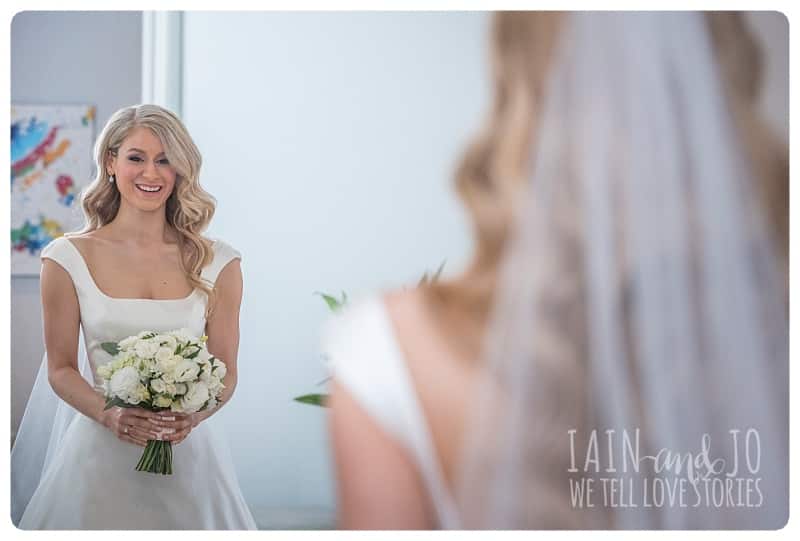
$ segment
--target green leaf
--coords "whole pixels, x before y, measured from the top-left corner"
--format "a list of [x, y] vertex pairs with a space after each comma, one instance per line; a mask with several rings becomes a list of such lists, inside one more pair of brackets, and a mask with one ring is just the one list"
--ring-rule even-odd
[[133, 407], [129, 404], [128, 404], [118, 397], [108, 397], [106, 400], [106, 404], [103, 410], [107, 410], [113, 407], [122, 407], [124, 408]]
[[431, 280], [433, 283], [437, 282], [444, 268], [446, 263], [446, 259], [444, 260], [443, 260], [439, 267], [436, 271]]
[[440, 265], [433, 275], [429, 277], [428, 271], [426, 271], [417, 283], [417, 287], [435, 283], [438, 281], [446, 263], [446, 258]]
[[101, 348], [112, 356], [117, 354], [119, 351], [119, 347], [117, 343], [113, 342], [105, 342], [101, 344]]
[[328, 307], [331, 311], [336, 311], [340, 309], [342, 305], [342, 302], [338, 300], [334, 297], [321, 292], [314, 292], [314, 294], [320, 295], [326, 303]]
[[328, 394], [308, 394], [300, 396], [294, 398], [294, 400], [301, 403], [323, 407], [327, 407], [326, 406], [328, 399]]

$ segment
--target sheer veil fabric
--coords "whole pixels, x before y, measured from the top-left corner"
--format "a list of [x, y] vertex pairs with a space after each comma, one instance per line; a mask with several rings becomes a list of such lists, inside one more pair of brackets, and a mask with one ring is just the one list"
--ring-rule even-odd
[[467, 436], [457, 499], [466, 528], [780, 528], [788, 519], [788, 324], [786, 295], [774, 245], [756, 203], [756, 183], [737, 133], [714, 57], [709, 31], [701, 13], [579, 13], [566, 16], [538, 122], [528, 192], [517, 211], [514, 235], [505, 256], [485, 348], [485, 366]]
[[[45, 352], [32, 389], [11, 451], [11, 514], [12, 522], [17, 525], [29, 501], [39, 482], [42, 472], [48, 468], [60, 446], [64, 434], [71, 421], [78, 412], [67, 403], [59, 398], [49, 384], [47, 355]], [[80, 373], [90, 385], [94, 385], [92, 372], [85, 348], [82, 331], [79, 337], [78, 365]]]

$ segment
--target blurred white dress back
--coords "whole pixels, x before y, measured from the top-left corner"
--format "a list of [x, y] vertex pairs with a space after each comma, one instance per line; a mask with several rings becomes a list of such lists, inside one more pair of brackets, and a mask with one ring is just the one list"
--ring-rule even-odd
[[403, 446], [415, 463], [430, 496], [440, 527], [444, 529], [458, 529], [460, 524], [454, 501], [445, 483], [428, 424], [415, 389], [383, 300], [377, 296], [363, 299], [329, 320], [323, 332], [322, 349], [329, 361], [332, 374], [354, 399], [387, 434]]

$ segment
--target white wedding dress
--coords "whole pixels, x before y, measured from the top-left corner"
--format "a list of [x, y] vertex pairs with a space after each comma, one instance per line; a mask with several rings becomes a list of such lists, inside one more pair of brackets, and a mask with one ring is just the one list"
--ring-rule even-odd
[[436, 455], [432, 437], [403, 355], [397, 342], [393, 326], [382, 297], [369, 297], [345, 309], [327, 322], [322, 336], [322, 351], [327, 356], [333, 376], [385, 432], [405, 447], [417, 466], [435, 509], [440, 529], [457, 529], [461, 527], [456, 505], [445, 483], [441, 466]]
[[[18, 526], [24, 529], [255, 529], [256, 525], [240, 490], [227, 444], [214, 416], [199, 424], [185, 440], [173, 447], [173, 475], [161, 475], [135, 471], [144, 448], [119, 440], [111, 431], [76, 411], [45, 465], [38, 485], [25, 506], [25, 494], [14, 494], [15, 486], [12, 482], [12, 509], [24, 510]], [[109, 361], [110, 355], [100, 347], [103, 342], [116, 341], [144, 330], [165, 331], [186, 327], [199, 337], [205, 332], [205, 295], [198, 289], [183, 299], [163, 300], [113, 298], [106, 295], [97, 287], [81, 254], [69, 239], [62, 237], [51, 242], [42, 252], [42, 257], [55, 261], [71, 275], [79, 301], [82, 329], [91, 375], [97, 367]], [[215, 241], [213, 262], [203, 270], [203, 277], [213, 282], [226, 264], [241, 255], [222, 241]], [[12, 479], [14, 475], [14, 457], [12, 452]]]

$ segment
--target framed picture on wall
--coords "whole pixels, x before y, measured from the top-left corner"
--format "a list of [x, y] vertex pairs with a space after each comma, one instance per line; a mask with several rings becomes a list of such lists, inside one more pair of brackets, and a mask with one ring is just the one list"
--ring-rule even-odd
[[11, 194], [10, 198], [11, 214], [11, 274], [19, 276], [38, 276], [40, 271], [39, 253], [51, 240], [80, 227], [83, 221], [79, 198], [80, 191], [92, 180], [93, 165], [92, 148], [94, 137], [95, 107], [90, 105], [33, 105], [11, 104]]

